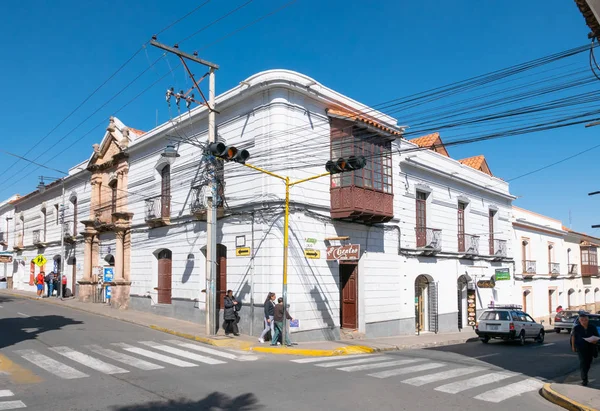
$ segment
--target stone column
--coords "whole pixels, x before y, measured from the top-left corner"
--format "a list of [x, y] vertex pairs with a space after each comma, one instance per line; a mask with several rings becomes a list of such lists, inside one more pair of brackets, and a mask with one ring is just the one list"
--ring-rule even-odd
[[92, 279], [92, 247], [94, 239], [94, 234], [90, 233], [83, 233], [85, 242], [84, 247], [84, 267], [83, 278], [79, 281], [79, 285], [78, 296], [80, 301], [87, 302], [91, 300], [94, 290], [94, 285]]
[[125, 231], [122, 229], [117, 229], [116, 234], [116, 244], [115, 267], [115, 271], [114, 275], [115, 279], [115, 282], [122, 281], [124, 280], [124, 243]]

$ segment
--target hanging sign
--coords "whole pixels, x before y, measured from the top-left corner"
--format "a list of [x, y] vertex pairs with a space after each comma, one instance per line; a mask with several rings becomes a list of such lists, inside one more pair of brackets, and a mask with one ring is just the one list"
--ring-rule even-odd
[[495, 272], [495, 281], [510, 280], [510, 269], [508, 268], [502, 268], [500, 269], [496, 269]]
[[475, 290], [467, 290], [467, 317], [468, 325], [471, 326], [475, 326], [476, 324], [476, 297]]
[[326, 256], [326, 261], [350, 261], [359, 260], [360, 256], [360, 244], [350, 244], [352, 245], [337, 246], [333, 246], [327, 247]]

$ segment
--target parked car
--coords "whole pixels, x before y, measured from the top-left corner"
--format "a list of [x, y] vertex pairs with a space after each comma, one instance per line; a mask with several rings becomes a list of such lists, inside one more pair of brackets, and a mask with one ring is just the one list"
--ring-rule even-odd
[[555, 317], [554, 324], [554, 332], [559, 333], [563, 330], [570, 332], [574, 325], [574, 323], [578, 316], [578, 311], [566, 310], [568, 311], [562, 311], [557, 313]]
[[522, 307], [517, 305], [495, 305], [490, 307], [481, 314], [476, 325], [475, 331], [483, 343], [487, 343], [493, 338], [507, 340], [518, 340], [522, 346], [525, 344], [526, 339], [530, 338], [535, 340], [540, 343], [544, 343], [545, 332], [542, 324], [536, 322], [526, 313], [522, 311]]

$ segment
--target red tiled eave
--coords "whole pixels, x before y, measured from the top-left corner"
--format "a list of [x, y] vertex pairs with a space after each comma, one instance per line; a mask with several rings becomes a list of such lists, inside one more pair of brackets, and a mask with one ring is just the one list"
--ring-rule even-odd
[[389, 134], [394, 135], [400, 137], [403, 135], [402, 131], [397, 130], [393, 128], [386, 126], [376, 120], [372, 119], [360, 114], [342, 110], [336, 109], [328, 109], [327, 112], [328, 116], [333, 117], [344, 120], [356, 122], [360, 122], [379, 129]]

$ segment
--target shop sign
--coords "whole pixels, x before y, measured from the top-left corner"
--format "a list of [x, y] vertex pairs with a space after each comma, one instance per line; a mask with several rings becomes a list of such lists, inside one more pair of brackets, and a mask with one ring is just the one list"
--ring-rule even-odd
[[467, 290], [467, 317], [468, 325], [474, 327], [476, 324], [476, 299], [475, 290]]
[[355, 245], [333, 246], [327, 247], [326, 254], [326, 261], [352, 261], [359, 260], [360, 256], [360, 244]]
[[481, 280], [477, 281], [477, 287], [480, 288], [494, 288], [495, 286], [495, 282], [492, 278], [492, 280]]
[[496, 269], [495, 272], [495, 281], [511, 280], [510, 279], [510, 269], [508, 268], [504, 268], [500, 269]]

